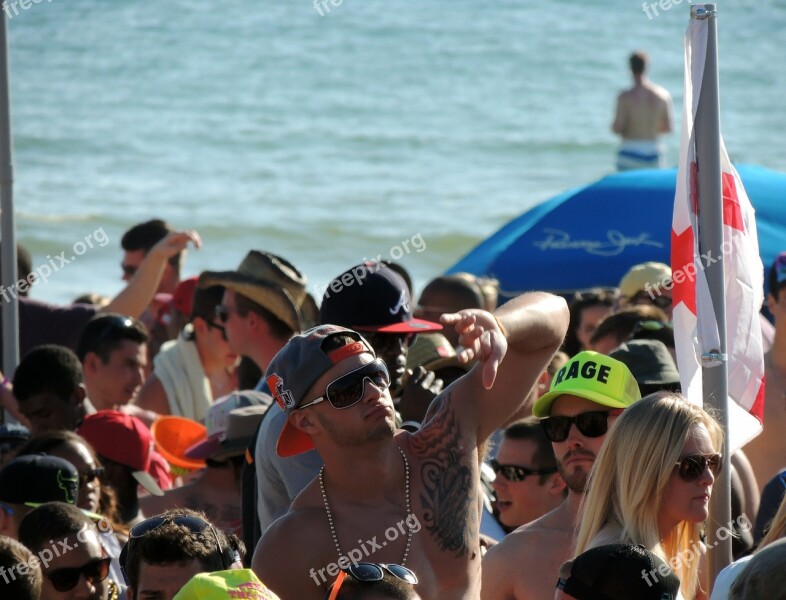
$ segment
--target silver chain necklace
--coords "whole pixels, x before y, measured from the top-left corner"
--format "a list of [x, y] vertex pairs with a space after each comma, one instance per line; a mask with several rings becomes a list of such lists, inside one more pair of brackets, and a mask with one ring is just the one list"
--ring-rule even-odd
[[[324, 505], [333, 541], [337, 551], [339, 558], [344, 556], [341, 550], [326, 492], [324, 481], [324, 475], [325, 467], [323, 463], [319, 473], [319, 482]], [[407, 518], [412, 514], [410, 500], [410, 474], [408, 461], [402, 449], [398, 447], [404, 463], [405, 471], [405, 500], [406, 504]], [[402, 560], [400, 564], [404, 566], [406, 562], [410, 548], [413, 533], [412, 528], [408, 526], [406, 544]]]

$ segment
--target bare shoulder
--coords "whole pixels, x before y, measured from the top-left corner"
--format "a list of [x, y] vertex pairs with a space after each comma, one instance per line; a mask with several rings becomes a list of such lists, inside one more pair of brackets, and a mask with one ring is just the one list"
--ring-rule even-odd
[[255, 548], [251, 565], [252, 569], [263, 582], [282, 598], [321, 598], [324, 593], [324, 582], [314, 578], [315, 569], [326, 562], [324, 558], [330, 554], [330, 536], [325, 524], [324, 512], [315, 508], [304, 508], [298, 509], [294, 508], [278, 519], [267, 529]]

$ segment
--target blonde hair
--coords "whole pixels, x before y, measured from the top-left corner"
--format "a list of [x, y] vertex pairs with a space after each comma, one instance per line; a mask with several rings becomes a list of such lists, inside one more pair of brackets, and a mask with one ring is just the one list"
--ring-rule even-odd
[[786, 495], [784, 495], [778, 510], [772, 520], [767, 530], [767, 532], [761, 540], [756, 551], [757, 552], [779, 539], [786, 537]]
[[693, 426], [704, 425], [716, 450], [721, 447], [723, 436], [721, 427], [713, 417], [701, 408], [690, 403], [680, 394], [658, 392], [636, 402], [625, 411], [611, 429], [597, 457], [589, 479], [588, 490], [583, 502], [581, 525], [577, 540], [576, 555], [592, 547], [608, 543], [641, 544], [668, 563], [672, 558], [676, 564], [675, 572], [681, 581], [681, 588], [686, 598], [693, 598], [698, 584], [698, 566], [699, 524], [682, 521], [662, 539], [658, 527], [658, 517], [665, 490]]

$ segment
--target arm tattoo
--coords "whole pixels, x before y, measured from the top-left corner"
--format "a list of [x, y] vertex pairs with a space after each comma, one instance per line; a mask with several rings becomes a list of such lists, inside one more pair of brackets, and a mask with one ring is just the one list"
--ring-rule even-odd
[[421, 482], [424, 490], [420, 496], [425, 526], [442, 550], [454, 553], [456, 557], [466, 556], [477, 545], [474, 537], [478, 530], [477, 490], [473, 483], [476, 476], [470, 467], [462, 463], [462, 458], [466, 459], [467, 450], [462, 445], [461, 432], [449, 399], [450, 392], [441, 399], [440, 406], [425, 428], [411, 438], [412, 452], [419, 457], [421, 464]]

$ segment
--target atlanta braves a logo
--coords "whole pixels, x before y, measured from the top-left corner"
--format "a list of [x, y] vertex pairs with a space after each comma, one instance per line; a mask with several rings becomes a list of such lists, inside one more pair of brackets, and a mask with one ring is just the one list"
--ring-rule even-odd
[[267, 378], [267, 383], [273, 395], [280, 404], [282, 408], [292, 408], [295, 404], [294, 398], [290, 390], [284, 388], [284, 381], [280, 376], [274, 373]]
[[393, 307], [389, 309], [390, 314], [394, 315], [398, 313], [403, 309], [406, 314], [411, 310], [409, 304], [406, 290], [401, 290], [400, 296], [397, 302]]

